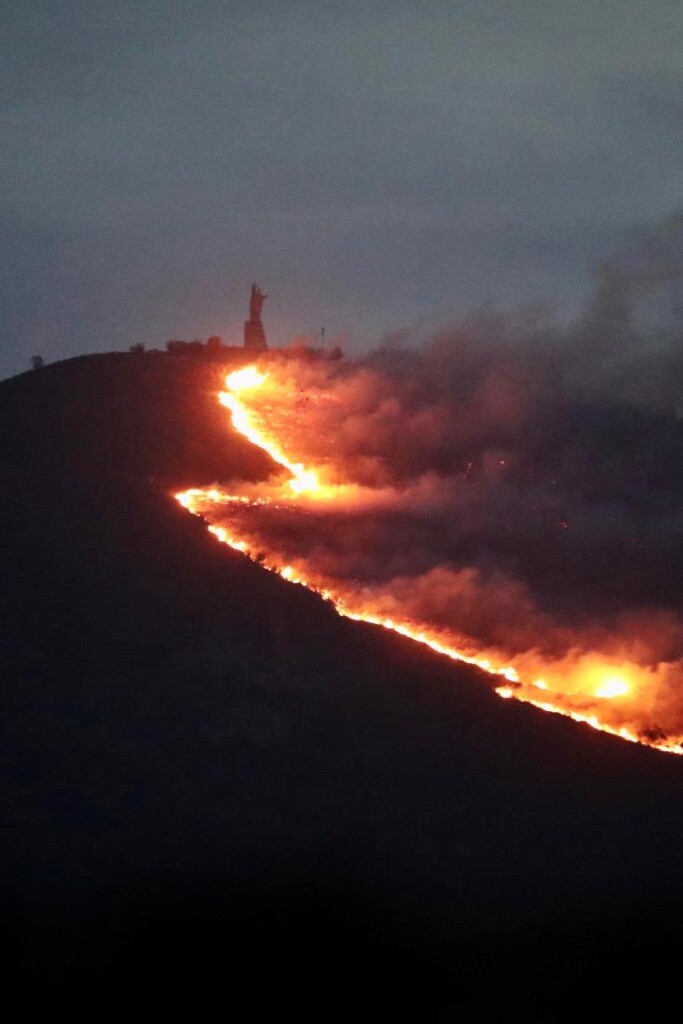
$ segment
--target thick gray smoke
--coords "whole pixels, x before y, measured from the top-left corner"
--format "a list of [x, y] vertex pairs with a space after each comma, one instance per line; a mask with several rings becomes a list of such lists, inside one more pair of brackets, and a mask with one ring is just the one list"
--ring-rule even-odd
[[[434, 337], [418, 341], [422, 362], [435, 379], [446, 382], [458, 397], [488, 382], [494, 389], [501, 380], [514, 394], [520, 388], [532, 388], [528, 398], [537, 399], [551, 388], [575, 399], [612, 399], [636, 406], [683, 415], [683, 212], [651, 230], [635, 232], [622, 252], [596, 270], [593, 290], [583, 312], [570, 323], [556, 321], [549, 307], [528, 308], [509, 313], [486, 308], [464, 316], [458, 323]], [[386, 339], [381, 353], [416, 350], [415, 340], [408, 329], [395, 332]]]
[[435, 525], [432, 534], [446, 558], [499, 567], [572, 610], [610, 603], [679, 603], [683, 592], [683, 356], [683, 216], [675, 217], [655, 231], [641, 233], [621, 255], [600, 269], [587, 310], [570, 324], [559, 324], [547, 309], [528, 309], [508, 313], [480, 309], [416, 346], [407, 330], [394, 335], [367, 362], [391, 386], [378, 382], [378, 397], [352, 447], [352, 454], [379, 453], [384, 475], [394, 482], [430, 471], [449, 483], [449, 508], [458, 507], [457, 523]]

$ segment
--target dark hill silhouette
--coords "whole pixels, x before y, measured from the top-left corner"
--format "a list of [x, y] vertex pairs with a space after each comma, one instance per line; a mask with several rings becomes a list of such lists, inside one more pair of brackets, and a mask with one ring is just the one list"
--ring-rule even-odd
[[220, 545], [171, 499], [174, 489], [237, 477], [263, 478], [272, 468], [267, 457], [232, 432], [215, 396], [224, 373], [221, 362], [162, 353], [101, 355], [68, 360], [0, 383], [0, 446], [3, 478], [2, 681], [3, 844], [1, 858], [8, 980], [26, 998], [87, 999], [92, 1012], [134, 997], [138, 1008], [185, 1005], [203, 1017], [202, 999], [218, 996], [230, 1010], [248, 998], [251, 1015], [290, 1008], [308, 1020], [381, 1012], [423, 1021], [446, 1019], [458, 1008], [474, 1019], [561, 1020], [598, 979], [605, 1007], [656, 1003], [659, 965], [678, 943], [682, 898], [683, 762], [494, 697], [482, 676], [383, 631], [342, 620], [318, 598], [267, 573]]

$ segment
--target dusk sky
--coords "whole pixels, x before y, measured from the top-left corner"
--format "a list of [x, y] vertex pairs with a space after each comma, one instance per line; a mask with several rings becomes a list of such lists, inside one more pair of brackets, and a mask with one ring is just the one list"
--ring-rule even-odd
[[8, 0], [2, 10], [2, 350], [0, 378], [24, 371], [37, 353], [49, 362], [72, 355], [220, 334], [228, 344], [239, 344], [252, 280], [269, 294], [263, 317], [271, 345], [284, 344], [300, 333], [340, 336], [350, 356], [374, 348], [386, 333], [417, 322], [441, 322], [480, 302], [506, 307], [556, 301], [561, 312], [572, 312], [589, 291], [592, 272], [630, 237], [680, 213], [683, 193], [683, 7], [679, 0], [391, 0], [318, 2], [133, 0]]

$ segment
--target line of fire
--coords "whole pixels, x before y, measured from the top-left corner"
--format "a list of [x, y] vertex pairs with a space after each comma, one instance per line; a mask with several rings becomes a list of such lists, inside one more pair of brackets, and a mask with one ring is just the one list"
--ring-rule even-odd
[[408, 598], [411, 583], [375, 585], [356, 567], [347, 574], [339, 571], [325, 546], [329, 538], [358, 527], [359, 521], [384, 512], [395, 516], [409, 503], [409, 496], [392, 488], [371, 486], [347, 476], [334, 449], [334, 426], [352, 411], [344, 407], [344, 387], [330, 388], [331, 373], [348, 383], [349, 377], [328, 359], [304, 360], [293, 350], [288, 358], [278, 359], [278, 350], [269, 350], [261, 314], [266, 296], [255, 283], [251, 290], [249, 319], [244, 323], [244, 348], [254, 360], [226, 374], [224, 388], [216, 398], [229, 414], [233, 429], [269, 455], [275, 465], [271, 479], [258, 484], [235, 481], [206, 488], [191, 488], [174, 496], [180, 504], [204, 521], [215, 538], [293, 584], [302, 585], [332, 604], [340, 615], [391, 630], [456, 661], [478, 667], [501, 698], [518, 700], [628, 741], [673, 754], [683, 754], [683, 730], [666, 729], [654, 720], [652, 711], [672, 677], [683, 679], [681, 665], [640, 662], [623, 653], [573, 645], [561, 657], [543, 655], [540, 645], [522, 650], [503, 650], [500, 644], [484, 643], [457, 623], [432, 622], [415, 616]]

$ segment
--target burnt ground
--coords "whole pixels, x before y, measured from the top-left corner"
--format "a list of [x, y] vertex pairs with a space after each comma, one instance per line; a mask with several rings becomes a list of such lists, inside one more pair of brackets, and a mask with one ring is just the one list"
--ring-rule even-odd
[[232, 433], [216, 400], [222, 364], [195, 356], [127, 353], [75, 358], [0, 383], [2, 585], [2, 845], [0, 866], [5, 992], [90, 1014], [129, 1008], [207, 1013], [211, 1001], [237, 1016], [292, 1010], [305, 1020], [383, 1014], [421, 1020], [562, 1020], [585, 1005], [655, 1009], [672, 985], [663, 965], [679, 951], [683, 901], [683, 761], [612, 739], [494, 696], [480, 675], [381, 630], [341, 620], [330, 607], [220, 546], [169, 495], [180, 487], [268, 474], [268, 459]]

